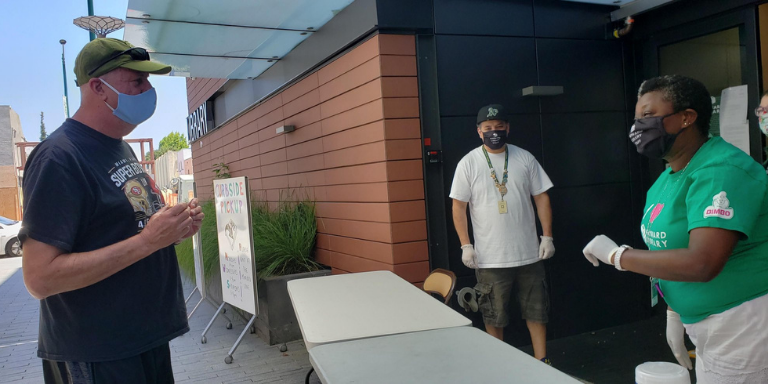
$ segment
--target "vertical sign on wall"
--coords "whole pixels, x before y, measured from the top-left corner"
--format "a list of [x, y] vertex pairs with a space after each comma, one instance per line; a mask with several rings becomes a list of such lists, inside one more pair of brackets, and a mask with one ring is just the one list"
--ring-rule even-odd
[[255, 264], [252, 241], [253, 241], [251, 220], [250, 197], [247, 177], [236, 177], [227, 179], [214, 180], [214, 189], [219, 249], [219, 255], [223, 300], [227, 303], [257, 316], [257, 300], [255, 274]]

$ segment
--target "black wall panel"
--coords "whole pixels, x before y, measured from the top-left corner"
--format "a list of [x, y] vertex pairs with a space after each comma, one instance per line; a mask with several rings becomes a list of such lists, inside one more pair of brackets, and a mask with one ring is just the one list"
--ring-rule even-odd
[[493, 103], [499, 103], [505, 106], [509, 113], [538, 113], [538, 101], [533, 98], [522, 98], [522, 88], [537, 84], [536, 59], [536, 49], [533, 38], [524, 38], [469, 36], [436, 36], [439, 105], [441, 116], [475, 116], [482, 106]]
[[617, 41], [564, 40], [546, 39], [537, 39], [537, 45], [540, 85], [555, 85], [564, 86], [564, 94], [551, 97], [541, 98], [542, 112], [625, 111], [624, 94], [624, 79], [621, 44]]
[[639, 231], [639, 223], [633, 223], [631, 215], [631, 189], [628, 183], [571, 188], [555, 188], [549, 192], [554, 216], [553, 231], [557, 253], [548, 261], [551, 301], [551, 312], [550, 325], [554, 336], [560, 337], [616, 325], [640, 319], [650, 313], [649, 298], [645, 289], [648, 285], [647, 278], [631, 273], [618, 271], [611, 266], [603, 264], [596, 268], [583, 257], [582, 249], [595, 235], [604, 234], [620, 244], [630, 243], [634, 233]]
[[544, 167], [556, 187], [580, 186], [621, 182], [630, 182], [628, 143], [625, 112], [603, 112], [601, 113], [542, 114], [542, 130], [544, 154]]
[[510, 36], [532, 36], [534, 31], [533, 24], [533, 0], [434, 0], [435, 34], [485, 35]]
[[618, 7], [572, 2], [568, 2], [561, 0], [534, 0], [535, 36], [540, 37], [550, 37], [572, 39], [590, 39], [601, 40], [605, 39], [610, 21], [610, 12]]

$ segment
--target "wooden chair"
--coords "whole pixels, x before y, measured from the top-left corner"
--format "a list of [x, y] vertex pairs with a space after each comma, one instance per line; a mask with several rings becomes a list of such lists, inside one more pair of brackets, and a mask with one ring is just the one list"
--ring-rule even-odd
[[454, 291], [456, 280], [456, 275], [451, 271], [439, 268], [437, 268], [431, 272], [429, 276], [425, 280], [423, 286], [424, 291], [431, 294], [438, 294], [443, 298], [446, 305], [448, 305]]

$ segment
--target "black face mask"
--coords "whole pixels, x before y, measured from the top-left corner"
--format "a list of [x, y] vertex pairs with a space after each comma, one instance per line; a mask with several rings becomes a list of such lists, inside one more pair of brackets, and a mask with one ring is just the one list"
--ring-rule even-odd
[[668, 134], [664, 128], [663, 120], [667, 117], [671, 116], [677, 113], [677, 112], [666, 115], [636, 119], [629, 134], [631, 141], [636, 145], [638, 153], [647, 157], [661, 159], [668, 153], [672, 146], [678, 135], [684, 131], [688, 127], [681, 129], [677, 134]]
[[483, 142], [489, 149], [496, 150], [501, 148], [506, 144], [507, 134], [506, 130], [493, 130], [489, 131], [483, 132]]

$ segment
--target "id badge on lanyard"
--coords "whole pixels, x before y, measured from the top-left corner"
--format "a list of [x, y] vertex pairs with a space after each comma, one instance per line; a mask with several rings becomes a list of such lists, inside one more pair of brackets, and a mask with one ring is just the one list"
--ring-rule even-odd
[[660, 279], [652, 277], [650, 278], [651, 286], [651, 307], [653, 307], [658, 304], [659, 298], [659, 297], [664, 298], [664, 296], [662, 291], [660, 287], [659, 280]]

